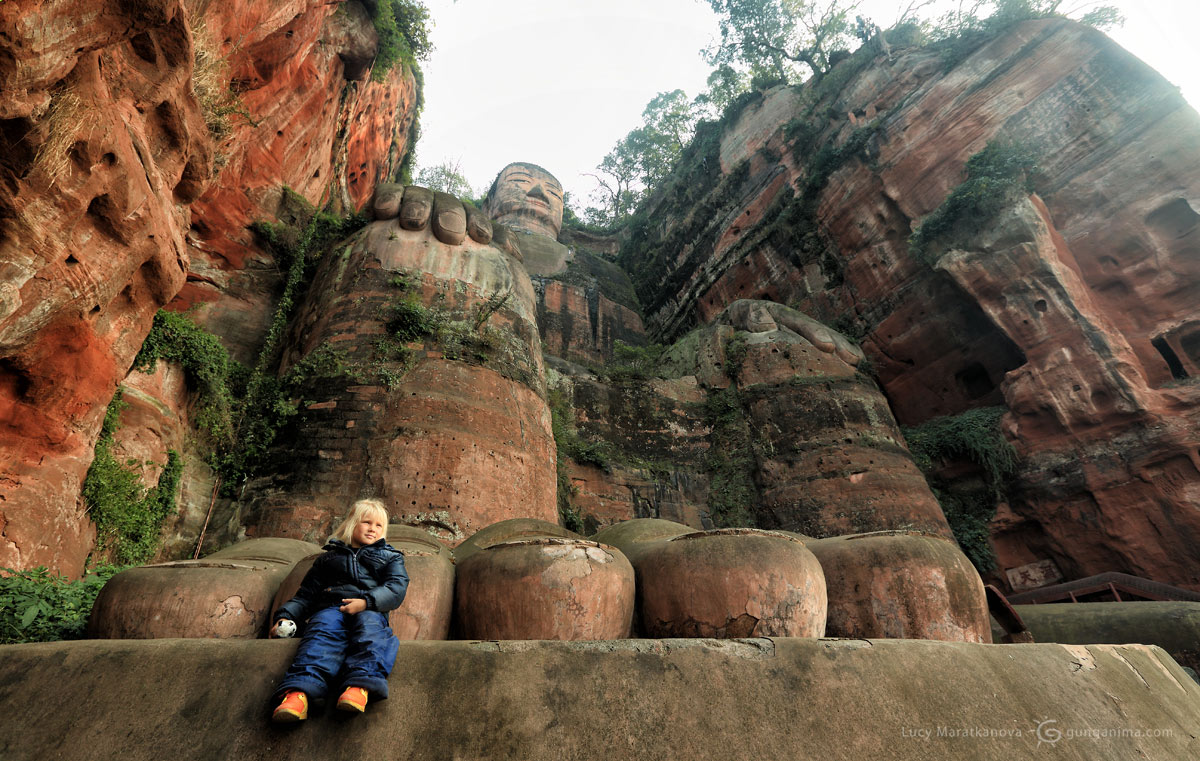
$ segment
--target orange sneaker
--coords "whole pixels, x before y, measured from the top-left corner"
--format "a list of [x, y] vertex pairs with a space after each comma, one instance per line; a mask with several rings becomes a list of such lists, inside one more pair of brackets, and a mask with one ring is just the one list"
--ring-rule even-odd
[[281, 703], [273, 712], [272, 721], [278, 723], [291, 723], [306, 720], [308, 710], [308, 697], [303, 691], [289, 691], [285, 695]]
[[366, 689], [352, 686], [347, 688], [338, 699], [337, 704], [337, 709], [342, 711], [364, 713], [368, 698], [368, 694]]

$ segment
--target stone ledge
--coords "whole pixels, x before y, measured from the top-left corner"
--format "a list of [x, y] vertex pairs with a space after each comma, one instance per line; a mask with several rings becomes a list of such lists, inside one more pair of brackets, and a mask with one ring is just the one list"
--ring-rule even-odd
[[[304, 725], [277, 728], [269, 723], [269, 696], [295, 649], [295, 641], [168, 640], [90, 641], [0, 647], [0, 758], [97, 760], [349, 758], [458, 759], [764, 759], [972, 759], [1176, 759], [1200, 757], [1200, 688], [1160, 648], [1137, 645], [995, 645], [889, 640], [756, 639], [752, 640], [631, 640], [608, 642], [402, 642], [391, 682], [391, 699], [370, 706], [366, 715], [347, 719], [319, 706]], [[1071, 737], [1070, 732], [1108, 733], [1098, 737]], [[1012, 735], [979, 737], [980, 731]]]

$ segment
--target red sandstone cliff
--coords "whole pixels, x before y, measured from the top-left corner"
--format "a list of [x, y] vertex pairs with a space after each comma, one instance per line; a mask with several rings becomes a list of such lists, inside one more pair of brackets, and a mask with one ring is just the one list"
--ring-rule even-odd
[[[1200, 521], [1193, 506], [1200, 491], [1200, 388], [1191, 383], [1200, 361], [1200, 257], [1200, 119], [1164, 79], [1095, 30], [1064, 20], [1022, 23], [977, 49], [948, 71], [935, 51], [912, 49], [872, 60], [865, 49], [840, 65], [820, 85], [776, 90], [746, 109], [720, 139], [721, 172], [702, 201], [718, 220], [674, 250], [659, 276], [672, 287], [649, 306], [648, 325], [669, 337], [740, 297], [770, 298], [860, 334], [897, 418], [906, 425], [984, 405], [1007, 405], [1006, 433], [1021, 453], [1021, 470], [992, 532], [1003, 570], [1049, 559], [1069, 578], [1116, 570], [1190, 587], [1200, 586]], [[1037, 194], [929, 261], [913, 256], [909, 234], [965, 179], [965, 161], [998, 136], [1034, 148], [1040, 161]], [[811, 178], [818, 186], [811, 208], [789, 203]], [[699, 229], [682, 213], [666, 221], [666, 231]]]
[[[276, 278], [273, 264], [248, 245], [247, 222], [273, 213], [279, 186], [288, 184], [315, 203], [331, 199], [345, 208], [365, 201], [376, 181], [393, 172], [405, 150], [416, 95], [412, 76], [398, 70], [381, 83], [368, 82], [366, 67], [374, 54], [374, 30], [358, 2], [337, 5], [311, 0], [218, 2], [168, 0], [77, 3], [25, 1], [0, 4], [0, 173], [0, 528], [0, 565], [23, 568], [43, 564], [72, 575], [80, 571], [95, 534], [79, 494], [106, 405], [128, 370], [159, 307], [217, 301], [202, 317], [243, 358], [260, 343]], [[179, 400], [154, 404], [170, 426], [180, 426]], [[205, 84], [195, 80], [198, 65], [211, 76]], [[217, 92], [217, 103], [196, 99]]]

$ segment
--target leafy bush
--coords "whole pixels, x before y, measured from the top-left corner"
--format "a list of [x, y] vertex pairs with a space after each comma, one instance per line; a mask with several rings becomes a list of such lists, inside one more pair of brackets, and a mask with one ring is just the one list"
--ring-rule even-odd
[[169, 312], [161, 309], [156, 313], [153, 325], [133, 363], [133, 369], [151, 373], [159, 359], [177, 363], [183, 367], [189, 381], [196, 385], [200, 395], [197, 427], [211, 437], [217, 448], [228, 449], [234, 441], [233, 397], [230, 387], [230, 379], [234, 372], [233, 363], [226, 349], [215, 336], [194, 323], [185, 314]]
[[980, 573], [988, 573], [996, 568], [996, 555], [990, 539], [989, 523], [997, 511], [994, 499], [988, 490], [975, 490], [960, 494], [937, 488], [932, 488], [956, 540], [964, 553]]
[[940, 206], [926, 218], [909, 239], [910, 249], [916, 256], [928, 260], [933, 257], [931, 250], [935, 242], [950, 245], [976, 232], [1022, 196], [1033, 190], [1033, 179], [1037, 171], [1036, 157], [1029, 149], [1015, 142], [990, 141], [984, 150], [971, 157], [966, 166], [968, 179], [954, 189]]
[[705, 468], [710, 478], [708, 504], [709, 514], [716, 527], [743, 527], [755, 525], [753, 510], [760, 497], [754, 476], [757, 464], [742, 400], [736, 389], [730, 388], [710, 394], [705, 404], [705, 418], [711, 429], [709, 449], [705, 459]]
[[10, 644], [78, 639], [83, 637], [88, 619], [95, 599], [102, 587], [123, 566], [102, 566], [91, 570], [79, 581], [71, 581], [64, 577], [50, 574], [46, 567], [38, 567], [24, 572], [0, 567], [0, 644]]
[[412, 67], [420, 60], [426, 60], [433, 49], [428, 37], [429, 11], [423, 4], [414, 0], [377, 0], [373, 20], [378, 39], [378, 47], [371, 79], [382, 82], [397, 63]]
[[576, 493], [576, 489], [571, 483], [569, 477], [568, 456], [569, 442], [572, 437], [578, 440], [578, 433], [574, 427], [574, 418], [570, 402], [565, 392], [559, 389], [551, 388], [548, 393], [548, 403], [551, 411], [552, 431], [557, 447], [556, 473], [557, 489], [557, 504], [560, 520], [563, 526], [578, 533], [583, 533], [584, 527], [582, 517], [570, 500]]
[[643, 346], [630, 345], [618, 339], [614, 342], [612, 359], [609, 363], [597, 369], [597, 374], [611, 382], [642, 381], [654, 376], [658, 368], [660, 359], [667, 347], [661, 344], [651, 344]]
[[386, 325], [388, 332], [402, 341], [412, 341], [431, 335], [437, 331], [441, 321], [436, 311], [424, 305], [413, 294], [407, 297], [394, 300], [389, 307], [390, 312]]
[[[1017, 23], [1033, 19], [1068, 16], [1090, 6], [1088, 11], [1077, 16], [1079, 22], [1102, 29], [1123, 25], [1124, 19], [1115, 6], [1097, 6], [1092, 3], [1075, 4], [1075, 7], [1062, 10], [1065, 0], [988, 0], [965, 4], [944, 14], [927, 28], [927, 36], [933, 41], [932, 48], [939, 51], [947, 70], [955, 66], [981, 47], [985, 42]], [[990, 10], [989, 15], [982, 15], [984, 10]]]
[[[999, 422], [1008, 409], [999, 406], [970, 410], [955, 416], [934, 418], [914, 428], [905, 428], [904, 433], [916, 463], [925, 474], [952, 530], [963, 551], [982, 574], [995, 568], [995, 554], [990, 542], [988, 524], [995, 514], [996, 506], [1017, 466], [1016, 452], [1000, 431]], [[985, 485], [984, 489], [957, 489], [935, 477], [934, 472], [938, 464], [949, 460], [965, 460], [980, 466], [983, 471]]]
[[1016, 451], [999, 430], [999, 422], [1008, 410], [1000, 405], [969, 410], [958, 415], [934, 418], [914, 428], [904, 428], [904, 434], [915, 461], [924, 472], [931, 472], [938, 462], [953, 459], [965, 459], [982, 467], [990, 485], [999, 488], [1015, 471], [1017, 462]]
[[160, 530], [163, 520], [174, 512], [176, 496], [182, 471], [182, 460], [174, 450], [168, 450], [168, 460], [160, 474], [156, 486], [148, 489], [143, 487], [139, 476], [143, 463], [132, 459], [122, 463], [111, 453], [121, 411], [126, 405], [119, 389], [107, 409], [95, 450], [95, 455], [84, 482], [82, 492], [92, 520], [96, 524], [98, 548], [109, 552], [121, 564], [138, 564], [147, 562], [157, 550]]

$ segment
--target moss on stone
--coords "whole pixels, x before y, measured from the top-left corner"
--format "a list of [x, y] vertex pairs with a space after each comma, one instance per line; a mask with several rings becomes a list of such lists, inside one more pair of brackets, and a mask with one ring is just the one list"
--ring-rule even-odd
[[597, 255], [586, 249], [576, 247], [574, 261], [570, 262], [564, 272], [551, 276], [551, 279], [586, 288], [594, 287], [609, 300], [640, 314], [641, 308], [635, 287], [628, 274], [620, 266]]
[[156, 486], [147, 489], [141, 485], [141, 470], [147, 464], [131, 459], [119, 462], [113, 452], [114, 435], [120, 426], [120, 413], [127, 405], [122, 398], [122, 392], [119, 388], [107, 408], [93, 459], [82, 488], [82, 494], [97, 532], [97, 548], [122, 565], [141, 564], [149, 561], [158, 549], [162, 523], [175, 509], [183, 461], [175, 450], [167, 450], [168, 460], [162, 467]]

